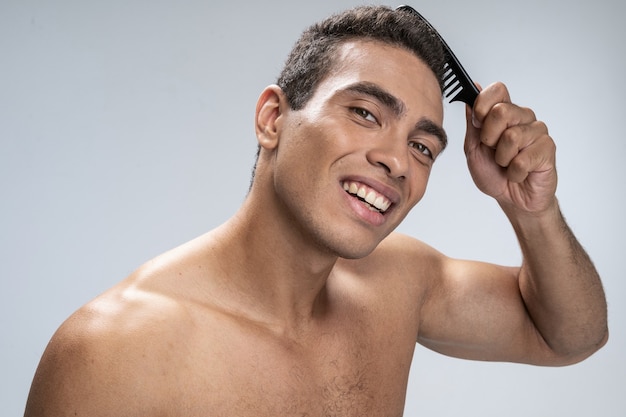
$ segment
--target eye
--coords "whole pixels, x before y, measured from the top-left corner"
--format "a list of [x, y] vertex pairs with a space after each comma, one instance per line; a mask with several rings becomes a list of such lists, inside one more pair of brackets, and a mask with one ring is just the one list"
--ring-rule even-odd
[[420, 142], [409, 142], [409, 146], [416, 150], [418, 152], [429, 157], [429, 158], [433, 159], [433, 154], [429, 148], [427, 146]]
[[360, 117], [366, 120], [374, 123], [378, 123], [378, 121], [374, 115], [367, 110], [363, 108], [358, 107], [354, 107], [353, 106], [352, 111]]

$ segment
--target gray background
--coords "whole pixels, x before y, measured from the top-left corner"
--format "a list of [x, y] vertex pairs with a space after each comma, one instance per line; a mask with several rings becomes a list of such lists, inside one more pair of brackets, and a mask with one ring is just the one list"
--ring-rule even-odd
[[[220, 224], [238, 208], [247, 189], [255, 148], [253, 115], [256, 98], [265, 85], [273, 82], [292, 43], [305, 26], [335, 11], [360, 3], [356, 0], [211, 2], [205, 1], [64, 1], [0, 0], [0, 416], [21, 415], [33, 373], [49, 338], [67, 316], [147, 260]], [[447, 358], [417, 347], [406, 407], [408, 416], [626, 416], [626, 324], [623, 264], [625, 243], [624, 192], [626, 142], [623, 125], [625, 116], [624, 5], [616, 0], [586, 2], [425, 0], [411, 2], [442, 32], [476, 80], [485, 85], [497, 80], [506, 81], [516, 102], [533, 107], [540, 119], [546, 121], [558, 145], [559, 195], [565, 215], [601, 271], [609, 299], [611, 339], [606, 347], [586, 362], [567, 368], [545, 368], [508, 364], [470, 362]], [[462, 104], [447, 105], [446, 126], [452, 143], [435, 166], [427, 196], [400, 227], [452, 256], [518, 264], [519, 254], [511, 229], [494, 202], [478, 193], [469, 179], [462, 153], [464, 125]]]

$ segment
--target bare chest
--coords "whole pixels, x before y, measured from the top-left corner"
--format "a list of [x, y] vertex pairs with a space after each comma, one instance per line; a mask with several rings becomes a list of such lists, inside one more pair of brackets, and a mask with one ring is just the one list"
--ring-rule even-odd
[[[204, 351], [205, 355], [195, 356], [176, 371], [177, 379], [186, 381], [169, 392], [172, 396], [170, 405], [179, 410], [180, 404], [186, 404], [188, 411], [183, 415], [244, 416], [320, 416], [337, 417], [366, 416], [397, 417], [402, 415], [412, 351], [412, 347], [404, 341], [397, 341], [397, 348], [390, 349], [389, 341], [348, 337], [322, 335], [309, 346], [287, 343], [277, 339], [255, 336], [236, 337], [229, 336]], [[176, 409], [168, 415], [176, 415]]]

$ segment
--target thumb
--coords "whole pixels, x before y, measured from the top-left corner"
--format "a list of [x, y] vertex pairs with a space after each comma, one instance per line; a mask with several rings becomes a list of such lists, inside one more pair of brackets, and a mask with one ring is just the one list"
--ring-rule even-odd
[[466, 132], [464, 146], [464, 150], [466, 154], [470, 153], [480, 146], [480, 130], [481, 124], [474, 116], [473, 108], [466, 104]]

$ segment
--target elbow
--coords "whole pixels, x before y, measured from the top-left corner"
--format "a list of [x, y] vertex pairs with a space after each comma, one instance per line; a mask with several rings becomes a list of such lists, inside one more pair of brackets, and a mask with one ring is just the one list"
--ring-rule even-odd
[[588, 336], [587, 339], [588, 343], [583, 351], [584, 358], [583, 359], [588, 357], [598, 351], [608, 343], [609, 337], [609, 331], [607, 321], [605, 316], [605, 320], [603, 320], [603, 324], [597, 328], [597, 334]]
[[595, 343], [591, 344], [587, 356], [588, 357], [599, 350], [607, 344], [609, 339], [609, 333], [608, 326], [604, 326], [604, 327], [601, 333], [600, 337], [597, 338]]
[[585, 343], [581, 343], [575, 346], [571, 346], [568, 348], [557, 350], [552, 350], [557, 360], [552, 364], [555, 366], [567, 366], [579, 363], [588, 358], [598, 351], [604, 346], [606, 345], [609, 339], [609, 334], [608, 327], [604, 327], [600, 334], [593, 337], [587, 337]]

